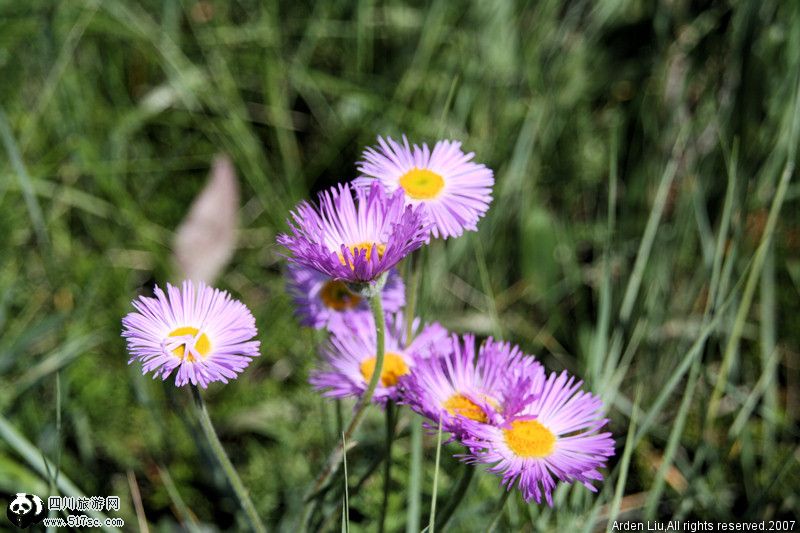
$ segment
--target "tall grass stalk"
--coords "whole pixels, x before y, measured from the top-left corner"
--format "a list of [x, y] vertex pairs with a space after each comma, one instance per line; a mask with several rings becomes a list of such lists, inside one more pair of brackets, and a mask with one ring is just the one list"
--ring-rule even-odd
[[425, 530], [428, 533], [434, 533], [436, 528], [436, 511], [438, 495], [438, 489], [440, 470], [440, 463], [442, 443], [442, 420], [440, 414], [437, 433], [436, 450], [433, 481], [431, 499], [431, 505], [428, 525]]
[[350, 521], [349, 516], [350, 512], [349, 493], [348, 476], [346, 452], [347, 451], [346, 442], [346, 436], [344, 432], [342, 432], [342, 461], [343, 467], [344, 489], [342, 517], [342, 528], [345, 533], [349, 533], [350, 527]]

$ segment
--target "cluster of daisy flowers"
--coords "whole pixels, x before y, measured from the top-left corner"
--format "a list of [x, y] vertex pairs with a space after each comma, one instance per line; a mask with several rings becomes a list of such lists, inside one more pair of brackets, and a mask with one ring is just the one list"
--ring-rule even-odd
[[[460, 142], [441, 140], [431, 149], [425, 144], [412, 146], [404, 136], [401, 142], [379, 138], [377, 146], [366, 149], [358, 166], [361, 175], [354, 181], [320, 193], [317, 205], [303, 201], [292, 211], [288, 231], [277, 239], [286, 250], [288, 287], [301, 324], [329, 332], [322, 351], [322, 365], [310, 375], [311, 384], [329, 398], [360, 398], [384, 407], [389, 402], [404, 405], [428, 419], [428, 428], [440, 428], [465, 447], [464, 462], [489, 465], [508, 488], [518, 485], [525, 499], [552, 504], [552, 493], [558, 481], [582, 483], [591, 489], [614, 449], [600, 399], [581, 389], [582, 383], [566, 373], [547, 373], [541, 363], [515, 346], [489, 338], [478, 346], [474, 335], [455, 336], [437, 323], [424, 324], [418, 317], [405, 317], [406, 289], [396, 265], [433, 239], [455, 238], [467, 231], [477, 231], [477, 223], [489, 208], [494, 180], [492, 169], [473, 161], [474, 153], [463, 153]], [[208, 386], [211, 382], [235, 379], [259, 353], [255, 321], [248, 308], [225, 292], [187, 280], [178, 287], [167, 284], [166, 292], [156, 286], [155, 297], [142, 296], [133, 302], [135, 309], [122, 320], [131, 363], [141, 361], [143, 372], [167, 380], [174, 372], [176, 385]], [[382, 355], [379, 359], [378, 333], [386, 324]], [[378, 308], [385, 324], [374, 323]], [[378, 307], [369, 306], [370, 297], [378, 300]]]
[[473, 161], [474, 154], [462, 152], [460, 142], [438, 141], [431, 151], [427, 145], [410, 144], [404, 136], [401, 142], [379, 138], [377, 146], [366, 149], [358, 168], [362, 175], [349, 184], [341, 184], [320, 194], [317, 206], [302, 201], [293, 212], [288, 231], [277, 239], [288, 251], [288, 284], [300, 323], [330, 333], [321, 351], [322, 363], [310, 376], [311, 384], [329, 398], [364, 398], [376, 370], [376, 323], [366, 300], [377, 289], [385, 316], [386, 331], [383, 362], [371, 402], [384, 407], [388, 401], [404, 405], [427, 418], [430, 430], [440, 427], [465, 446], [464, 462], [489, 465], [509, 489], [518, 484], [525, 500], [552, 503], [552, 493], [558, 481], [579, 482], [595, 491], [591, 481], [603, 479], [599, 471], [614, 452], [612, 436], [602, 430], [606, 424], [601, 399], [581, 389], [582, 383], [566, 373], [547, 373], [541, 363], [512, 344], [488, 339], [478, 346], [473, 335], [454, 336], [437, 323], [426, 324], [414, 317], [409, 336], [403, 311], [406, 298], [404, 283], [395, 266], [433, 238], [449, 239], [477, 229], [477, 223], [489, 208], [494, 178], [491, 169]]

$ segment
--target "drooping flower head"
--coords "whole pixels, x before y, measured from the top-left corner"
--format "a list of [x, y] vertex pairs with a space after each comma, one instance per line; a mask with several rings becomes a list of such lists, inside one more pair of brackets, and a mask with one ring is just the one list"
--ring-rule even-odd
[[304, 201], [299, 204], [292, 213], [293, 223], [289, 221], [290, 233], [278, 235], [278, 242], [290, 251], [289, 261], [312, 268], [333, 279], [356, 283], [371, 282], [396, 265], [399, 261], [425, 243], [428, 231], [421, 208], [405, 206], [401, 192], [390, 196], [377, 184], [368, 188], [359, 188], [354, 191], [348, 184], [341, 184], [319, 195], [319, 208]]
[[516, 415], [502, 425], [470, 424], [461, 441], [472, 450], [466, 461], [492, 465], [489, 470], [502, 476], [502, 481], [509, 491], [517, 483], [526, 501], [534, 500], [540, 504], [543, 494], [548, 504], [552, 506], [552, 493], [558, 481], [582, 483], [592, 491], [597, 491], [590, 481], [603, 479], [598, 469], [605, 466], [607, 458], [614, 455], [614, 444], [609, 432], [599, 432], [607, 422], [602, 413], [603, 405], [598, 397], [580, 390], [582, 383], [564, 372], [559, 375], [553, 373], [545, 380], [539, 380], [534, 398]]
[[[329, 327], [334, 321], [338, 321], [347, 313], [354, 310], [369, 311], [367, 299], [349, 290], [345, 282], [333, 279], [309, 267], [290, 263], [287, 270], [288, 287], [296, 307], [296, 313], [303, 325], [319, 329]], [[391, 269], [381, 293], [383, 308], [388, 314], [401, 309], [405, 303], [405, 288], [401, 277], [395, 269]]]
[[[325, 396], [334, 398], [359, 397], [365, 392], [376, 367], [377, 340], [373, 316], [368, 312], [350, 312], [330, 330], [332, 334], [323, 352], [323, 369], [312, 373], [310, 381], [315, 388], [322, 391]], [[448, 348], [450, 334], [436, 322], [421, 328], [419, 319], [415, 320], [414, 331], [419, 331], [410, 344], [406, 345], [405, 324], [402, 313], [387, 315], [383, 367], [371, 401], [384, 406], [387, 400], [398, 400], [397, 381], [421, 361]]]
[[474, 154], [462, 152], [460, 141], [439, 140], [431, 151], [426, 144], [411, 146], [404, 135], [402, 144], [389, 137], [385, 139], [378, 137], [378, 146], [366, 149], [357, 168], [363, 175], [358, 181], [359, 185], [376, 180], [383, 184], [389, 194], [401, 189], [408, 205], [425, 205], [427, 218], [432, 222], [431, 233], [435, 238], [459, 237], [464, 230], [477, 231], [477, 221], [485, 214], [489, 207], [494, 179], [492, 170], [483, 165], [472, 161]]
[[453, 334], [450, 349], [445, 355], [421, 361], [401, 382], [402, 402], [432, 422], [429, 426], [436, 428], [441, 417], [443, 431], [450, 432], [456, 437], [462, 435], [464, 422], [471, 421], [480, 424], [502, 424], [504, 420], [515, 415], [529, 399], [530, 391], [534, 389], [533, 380], [543, 380], [543, 367], [534, 357], [526, 355], [516, 346], [489, 338], [481, 345], [476, 356], [474, 335], [464, 335], [463, 340]]
[[165, 381], [176, 368], [175, 384], [180, 387], [190, 383], [206, 388], [210, 382], [219, 381], [226, 383], [248, 366], [252, 358], [259, 355], [259, 341], [250, 340], [257, 334], [254, 317], [245, 305], [231, 297], [227, 292], [209, 287], [203, 283], [184, 281], [180, 288], [167, 284], [167, 292], [155, 287], [155, 298], [141, 296], [131, 303], [136, 310], [122, 319], [123, 329], [122, 335], [127, 341], [127, 347], [131, 357], [128, 364], [138, 360], [143, 363], [143, 373], [153, 372], [153, 377], [160, 377]]

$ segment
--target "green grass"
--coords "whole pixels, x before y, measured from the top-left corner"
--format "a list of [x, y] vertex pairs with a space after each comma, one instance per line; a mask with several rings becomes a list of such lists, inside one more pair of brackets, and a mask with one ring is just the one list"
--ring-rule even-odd
[[[243, 191], [236, 254], [217, 282], [250, 306], [259, 324], [262, 355], [235, 384], [211, 386], [205, 397], [221, 439], [270, 530], [294, 530], [302, 518], [302, 496], [342, 434], [335, 404], [321, 399], [306, 382], [319, 337], [297, 326], [281, 275], [284, 262], [274, 241], [293, 203], [315, 191], [353, 177], [361, 149], [383, 133], [432, 142], [440, 135], [459, 139], [496, 173], [495, 200], [478, 233], [430, 246], [422, 258], [417, 314], [460, 332], [502, 336], [539, 356], [550, 369], [569, 369], [606, 400], [618, 451], [596, 496], [581, 487], [558, 489], [555, 508], [525, 504], [515, 491], [498, 516], [499, 479], [480, 470], [447, 526], [451, 531], [483, 531], [498, 517], [497, 530], [605, 530], [609, 519], [800, 519], [798, 441], [800, 366], [800, 194], [795, 163], [800, 125], [800, 4], [775, 0], [728, 2], [557, 1], [525, 2], [230, 2], [89, 0], [57, 3], [35, 0], [0, 4], [0, 493], [119, 495], [127, 526], [139, 527], [129, 479], [135, 479], [150, 530], [246, 527], [246, 523], [202, 439], [188, 392], [140, 376], [138, 367], [128, 367], [119, 324], [134, 294], [177, 277], [170, 254], [175, 229], [200, 191], [215, 153], [228, 152], [235, 164]], [[330, 531], [343, 526], [352, 531], [374, 531], [383, 498], [384, 421], [372, 409], [347, 453], [347, 481], [340, 472], [312, 521]], [[437, 435], [423, 434], [422, 456], [412, 458], [416, 419], [399, 409], [385, 531], [405, 531], [409, 504], [422, 527], [430, 522]], [[437, 476], [437, 507], [442, 513], [465, 468], [451, 457], [459, 447], [445, 444]]]

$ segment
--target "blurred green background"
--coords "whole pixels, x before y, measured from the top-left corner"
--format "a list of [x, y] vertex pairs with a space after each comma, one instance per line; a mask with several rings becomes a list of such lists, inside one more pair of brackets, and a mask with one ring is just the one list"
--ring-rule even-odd
[[[800, 396], [800, 190], [794, 169], [799, 127], [800, 3], [791, 1], [594, 1], [272, 2], [207, 0], [1, 1], [0, 12], [0, 493], [55, 494], [67, 478], [87, 495], [120, 495], [127, 530], [234, 529], [245, 524], [202, 439], [187, 390], [152, 381], [128, 363], [119, 324], [133, 297], [179, 276], [172, 262], [174, 232], [203, 186], [215, 153], [229, 153], [242, 185], [237, 249], [217, 282], [248, 305], [257, 317], [263, 354], [235, 383], [211, 386], [205, 396], [223, 441], [270, 528], [296, 531], [305, 490], [336, 441], [336, 406], [315, 394], [307, 383], [319, 337], [297, 325], [282, 277], [284, 263], [274, 242], [293, 203], [322, 188], [355, 177], [359, 152], [379, 135], [407, 133], [413, 142], [457, 138], [496, 172], [495, 200], [478, 233], [431, 246], [424, 256], [419, 315], [459, 332], [499, 335], [538, 355], [551, 370], [569, 369], [606, 400], [618, 451], [596, 496], [582, 487], [558, 490], [556, 508], [524, 504], [515, 491], [500, 520], [499, 530], [604, 530], [611, 519], [759, 520], [800, 518]], [[372, 532], [381, 500], [382, 417], [373, 409], [349, 458], [351, 527]], [[485, 531], [501, 493], [496, 476], [480, 473], [450, 523], [451, 531]], [[401, 411], [387, 530], [405, 528], [410, 416]], [[465, 467], [452, 458], [458, 446], [444, 448], [438, 496], [442, 507]], [[338, 529], [342, 490], [333, 490], [314, 523], [316, 528]], [[426, 435], [422, 519], [427, 523], [436, 439]], [[61, 468], [44, 470], [42, 456]]]

